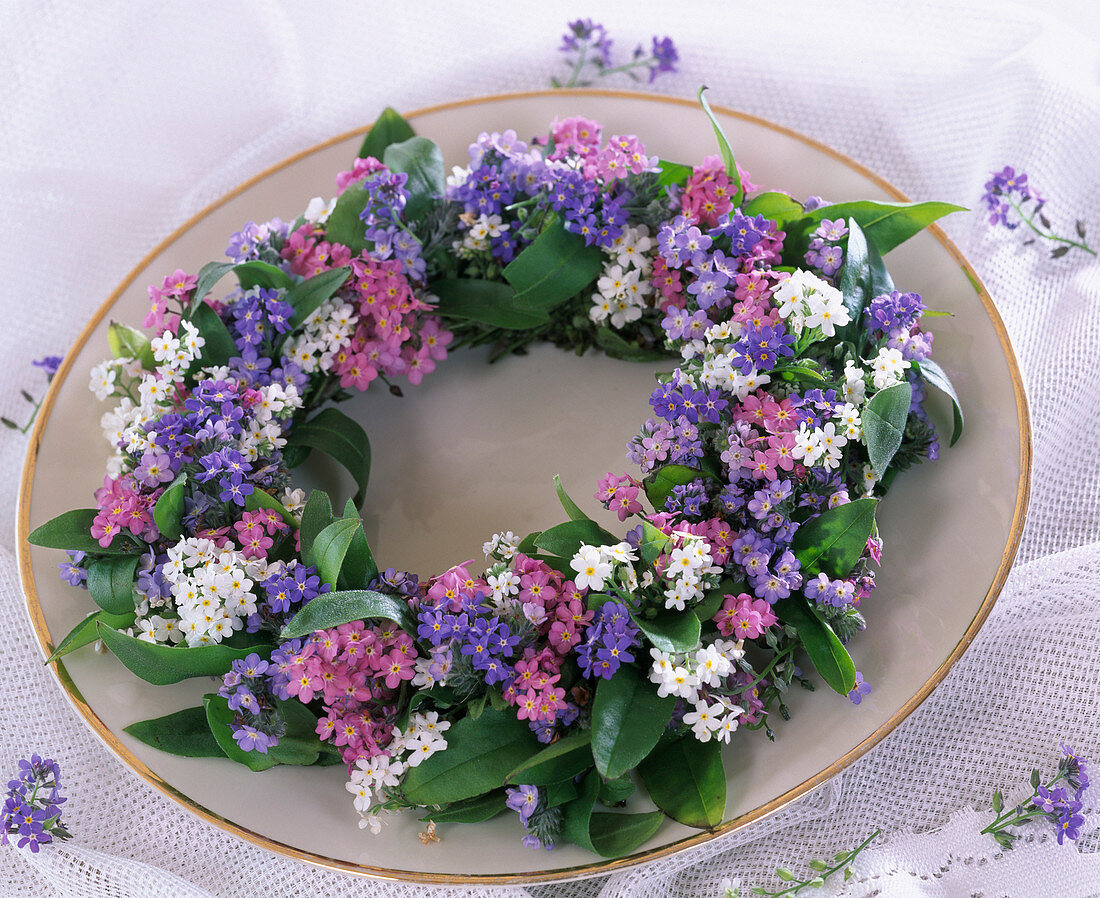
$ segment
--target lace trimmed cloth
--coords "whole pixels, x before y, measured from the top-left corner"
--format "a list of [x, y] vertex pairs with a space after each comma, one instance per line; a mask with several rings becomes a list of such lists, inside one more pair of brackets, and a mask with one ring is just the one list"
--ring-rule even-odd
[[[527, 888], [455, 890], [367, 881], [274, 856], [205, 824], [137, 779], [87, 731], [49, 675], [27, 622], [16, 567], [13, 515], [0, 517], [0, 767], [37, 750], [61, 762], [75, 844], [49, 846], [34, 858], [0, 850], [0, 894], [32, 896], [352, 896], [526, 896], [549, 898], [717, 897], [723, 876], [779, 888], [770, 871], [853, 847], [879, 826], [887, 836], [861, 855], [844, 896], [1066, 896], [1100, 895], [1095, 815], [1077, 844], [1060, 846], [1035, 825], [1032, 838], [1003, 854], [981, 830], [994, 787], [1023, 791], [1032, 767], [1051, 768], [1064, 740], [1087, 758], [1100, 758], [1100, 463], [1100, 265], [1078, 251], [1053, 262], [1020, 231], [992, 230], [978, 205], [989, 172], [1014, 164], [1049, 198], [1045, 212], [1064, 234], [1081, 218], [1100, 233], [1100, 181], [1093, 153], [1100, 142], [1100, 21], [1092, 4], [926, 0], [905, 4], [759, 4], [750, 11], [720, 1], [692, 3], [689, 14], [670, 16], [668, 4], [637, 0], [598, 15], [624, 54], [655, 32], [672, 35], [681, 53], [681, 73], [662, 77], [646, 89], [686, 97], [707, 82], [711, 100], [798, 130], [857, 160], [915, 199], [942, 199], [973, 208], [943, 225], [986, 283], [1004, 319], [1029, 386], [1034, 454], [1032, 499], [1015, 571], [974, 644], [927, 701], [874, 750], [824, 787], [746, 830], [633, 870], [577, 882]], [[0, 301], [0, 413], [22, 423], [29, 408], [19, 392], [42, 382], [30, 359], [64, 351], [127, 270], [182, 222], [248, 177], [303, 148], [372, 120], [384, 105], [409, 110], [464, 97], [544, 87], [563, 66], [555, 51], [567, 17], [558, 7], [487, 0], [476, 9], [424, 0], [413, 18], [385, 8], [366, 16], [359, 4], [258, 3], [158, 6], [55, 0], [49, 4], [6, 3], [0, 11], [0, 71], [5, 87], [0, 128], [0, 219], [9, 223]], [[0, 442], [0, 495], [13, 509], [27, 440], [6, 430]]]

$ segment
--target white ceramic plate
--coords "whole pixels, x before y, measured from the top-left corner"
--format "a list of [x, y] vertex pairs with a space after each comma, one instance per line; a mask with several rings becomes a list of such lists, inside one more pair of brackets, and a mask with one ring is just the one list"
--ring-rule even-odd
[[[1030, 453], [1026, 401], [1005, 330], [985, 290], [955, 248], [934, 228], [892, 252], [888, 261], [899, 288], [921, 292], [930, 307], [955, 313], [935, 321], [935, 357], [954, 379], [968, 417], [965, 438], [939, 460], [900, 477], [880, 513], [887, 557], [867, 613], [871, 626], [849, 648], [874, 691], [857, 707], [827, 690], [791, 696], [792, 721], [775, 721], [775, 745], [758, 733], [739, 733], [728, 750], [729, 796], [722, 833], [760, 818], [830, 777], [876, 743], [927, 697], [974, 636], [991, 608], [1015, 551], [1026, 507]], [[379, 563], [428, 575], [480, 554], [481, 542], [497, 529], [526, 533], [562, 519], [550, 481], [559, 472], [574, 498], [591, 508], [596, 479], [607, 471], [626, 471], [625, 444], [647, 415], [652, 370], [598, 356], [583, 359], [546, 347], [490, 367], [475, 353], [459, 353], [401, 400], [373, 390], [346, 409], [364, 424], [373, 443], [374, 465], [364, 518]], [[66, 657], [54, 672], [74, 705], [105, 743], [141, 776], [202, 817], [270, 850], [335, 868], [380, 876], [434, 882], [531, 882], [582, 876], [644, 861], [715, 836], [669, 822], [632, 857], [607, 863], [572, 845], [537, 853], [523, 849], [511, 814], [482, 825], [445, 827], [441, 843], [422, 846], [411, 814], [375, 836], [359, 830], [341, 769], [279, 768], [256, 775], [226, 761], [181, 759], [144, 746], [121, 732], [130, 723], [198, 704], [208, 681], [153, 688], [89, 647]], [[89, 367], [109, 355], [105, 333], [110, 319], [139, 323], [147, 305], [145, 287], [180, 266], [194, 272], [206, 261], [221, 258], [230, 235], [246, 221], [295, 216], [314, 195], [332, 195], [334, 174], [350, 164], [362, 136], [356, 132], [300, 154], [244, 185], [185, 225], [132, 272], [91, 321], [57, 376], [37, 425], [20, 496], [21, 569], [30, 615], [45, 652], [92, 608], [86, 594], [63, 585], [55, 574], [59, 553], [26, 546], [29, 529], [72, 507], [86, 506], [103, 477], [107, 448], [99, 435], [100, 406], [86, 389]], [[554, 116], [584, 114], [604, 122], [605, 134], [637, 133], [652, 153], [688, 164], [716, 151], [711, 127], [694, 103], [633, 94], [560, 91], [479, 99], [414, 113], [414, 127], [440, 144], [449, 165], [466, 162], [466, 148], [480, 131], [513, 128], [523, 137], [545, 132]], [[741, 163], [760, 185], [836, 199], [904, 199], [883, 181], [821, 145], [762, 121], [725, 111], [720, 116]], [[316, 468], [309, 475], [317, 484], [349, 493], [335, 470]], [[950, 426], [943, 403], [933, 407], [945, 435]]]

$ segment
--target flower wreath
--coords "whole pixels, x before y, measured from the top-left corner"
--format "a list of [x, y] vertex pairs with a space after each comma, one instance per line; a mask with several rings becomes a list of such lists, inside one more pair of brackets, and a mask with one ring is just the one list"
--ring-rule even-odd
[[[923, 299], [894, 289], [881, 256], [955, 206], [805, 201], [750, 185], [700, 92], [721, 152], [692, 167], [651, 158], [635, 136], [603, 137], [597, 122], [568, 117], [529, 147], [512, 132], [480, 134], [465, 165], [446, 178], [441, 151], [390, 109], [375, 123], [331, 203], [316, 198], [295, 222], [249, 223], [229, 241], [228, 261], [172, 274], [149, 290], [152, 337], [116, 322], [108, 333], [115, 357], [92, 370], [93, 391], [118, 401], [102, 422], [114, 452], [94, 508], [72, 510], [36, 529], [30, 542], [71, 551], [61, 576], [88, 590], [98, 607], [57, 646], [51, 660], [99, 639], [136, 675], [158, 685], [210, 674], [223, 679], [200, 707], [129, 726], [126, 731], [164, 751], [229, 758], [257, 771], [279, 764], [343, 764], [361, 825], [378, 829], [383, 811], [425, 807], [430, 823], [477, 822], [509, 808], [519, 813], [526, 845], [550, 847], [562, 838], [605, 856], [627, 855], [655, 833], [665, 815], [701, 829], [721, 823], [726, 801], [721, 747], [739, 729], [770, 729], [792, 683], [811, 688], [799, 652], [828, 686], [858, 703], [869, 689], [844, 646], [861, 629], [881, 549], [874, 514], [896, 473], [938, 453], [938, 437], [921, 404], [929, 384], [955, 399], [955, 441], [963, 421], [949, 380], [931, 358], [932, 334], [922, 331]], [[426, 580], [375, 563], [358, 516], [370, 465], [366, 434], [330, 402], [380, 381], [399, 394], [401, 378], [417, 385], [454, 346], [492, 344], [494, 359], [538, 339], [627, 359], [680, 358], [649, 397], [653, 411], [627, 449], [640, 474], [606, 474], [594, 497], [632, 529], [613, 536], [555, 484], [568, 521], [524, 537], [499, 532], [485, 543], [486, 570], [464, 563]], [[340, 511], [323, 492], [294, 489], [290, 471], [314, 450], [329, 453], [354, 475], [359, 493]], [[623, 817], [595, 810], [624, 803], [639, 778], [660, 811]], [[219, 295], [214, 288], [232, 271], [238, 286]]]

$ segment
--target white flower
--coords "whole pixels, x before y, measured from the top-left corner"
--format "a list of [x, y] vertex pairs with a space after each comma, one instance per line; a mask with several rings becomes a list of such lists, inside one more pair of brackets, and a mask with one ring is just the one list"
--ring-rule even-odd
[[870, 362], [873, 374], [873, 382], [876, 389], [881, 390], [901, 381], [903, 371], [910, 367], [910, 362], [904, 358], [898, 349], [883, 348], [874, 359]]
[[691, 726], [695, 738], [701, 742], [708, 742], [721, 725], [720, 713], [725, 709], [720, 703], [710, 704], [703, 700], [695, 702], [694, 710], [684, 715], [683, 722]]
[[601, 557], [605, 560], [609, 560], [622, 563], [628, 563], [637, 561], [638, 557], [635, 549], [628, 543], [624, 541], [619, 543], [614, 546], [608, 546], [600, 547]]
[[311, 199], [304, 212], [303, 217], [306, 221], [317, 224], [322, 224], [326, 222], [334, 209], [338, 199], [334, 197], [327, 202], [322, 197], [318, 196]]
[[842, 326], [850, 322], [850, 315], [839, 290], [825, 285], [826, 289], [811, 294], [806, 300], [806, 305], [810, 313], [804, 320], [805, 327], [819, 327], [824, 335], [831, 337], [835, 335], [835, 326]]
[[603, 589], [604, 581], [610, 577], [612, 572], [612, 563], [603, 560], [600, 548], [586, 545], [582, 545], [569, 564], [576, 573], [574, 582], [578, 589], [587, 588], [594, 592], [599, 592]]
[[600, 295], [609, 299], [617, 299], [625, 296], [625, 278], [623, 269], [618, 265], [605, 266], [603, 275], [597, 282], [597, 289]]
[[491, 590], [494, 600], [501, 602], [506, 598], [517, 594], [520, 590], [520, 576], [514, 572], [507, 569], [496, 575], [490, 575], [485, 579]]
[[713, 645], [698, 649], [695, 654], [696, 668], [696, 674], [701, 684], [717, 687], [720, 683], [732, 670], [731, 662], [716, 648]]
[[117, 375], [117, 371], [112, 361], [107, 361], [93, 367], [90, 374], [90, 383], [89, 388], [96, 396], [98, 400], [104, 401], [114, 392]]
[[858, 406], [863, 404], [866, 399], [866, 386], [864, 379], [866, 372], [857, 366], [853, 360], [849, 359], [845, 363], [845, 368], [843, 374], [845, 382], [842, 388], [842, 395], [846, 402]]
[[658, 696], [663, 697], [673, 695], [694, 702], [699, 684], [697, 676], [683, 666], [676, 666], [666, 673], [658, 688]]

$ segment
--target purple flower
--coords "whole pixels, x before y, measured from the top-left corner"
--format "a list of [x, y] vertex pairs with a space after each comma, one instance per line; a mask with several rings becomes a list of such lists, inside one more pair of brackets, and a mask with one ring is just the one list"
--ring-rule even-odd
[[670, 37], [658, 38], [655, 34], [652, 38], [651, 55], [654, 63], [650, 68], [649, 82], [652, 83], [659, 74], [667, 72], [672, 73], [677, 71], [676, 64], [679, 60], [679, 53]]
[[1032, 193], [1027, 183], [1027, 173], [1017, 174], [1011, 166], [1007, 166], [1000, 172], [991, 172], [991, 179], [984, 184], [986, 192], [982, 198], [990, 212], [989, 223], [993, 225], [1000, 224], [1010, 229], [1018, 228], [1019, 222], [1010, 222], [1007, 215], [1011, 208], [1010, 200], [1025, 201], [1032, 198]]
[[849, 233], [844, 218], [839, 218], [835, 220], [823, 219], [814, 233], [818, 237], [826, 241], [835, 242], [840, 240]]
[[60, 578], [72, 586], [86, 587], [87, 570], [79, 565], [85, 556], [84, 552], [70, 552], [66, 553], [71, 557], [69, 561], [58, 564]]
[[531, 816], [535, 812], [539, 798], [538, 788], [531, 785], [520, 785], [520, 787], [507, 789], [506, 806], [519, 813], [522, 824], [526, 826]]
[[233, 728], [233, 736], [242, 751], [256, 751], [262, 754], [267, 754], [268, 749], [278, 744], [278, 738], [267, 734], [248, 724]]
[[602, 66], [610, 66], [610, 50], [613, 42], [607, 35], [606, 27], [599, 23], [595, 23], [590, 19], [578, 19], [567, 24], [568, 31], [563, 35], [562, 44], [559, 49], [562, 52], [579, 52], [584, 51], [593, 54], [592, 58]]
[[246, 506], [246, 497], [254, 492], [254, 488], [252, 484], [246, 481], [240, 473], [233, 473], [222, 478], [219, 482], [220, 492], [219, 499], [224, 502], [232, 502], [242, 507]]
[[857, 671], [854, 688], [848, 693], [848, 697], [853, 704], [860, 704], [865, 696], [870, 693], [872, 689], [871, 685], [865, 681], [861, 672]]
[[52, 378], [59, 368], [60, 365], [63, 360], [63, 356], [47, 356], [40, 359], [32, 361], [32, 365], [42, 368], [45, 372], [48, 378]]

